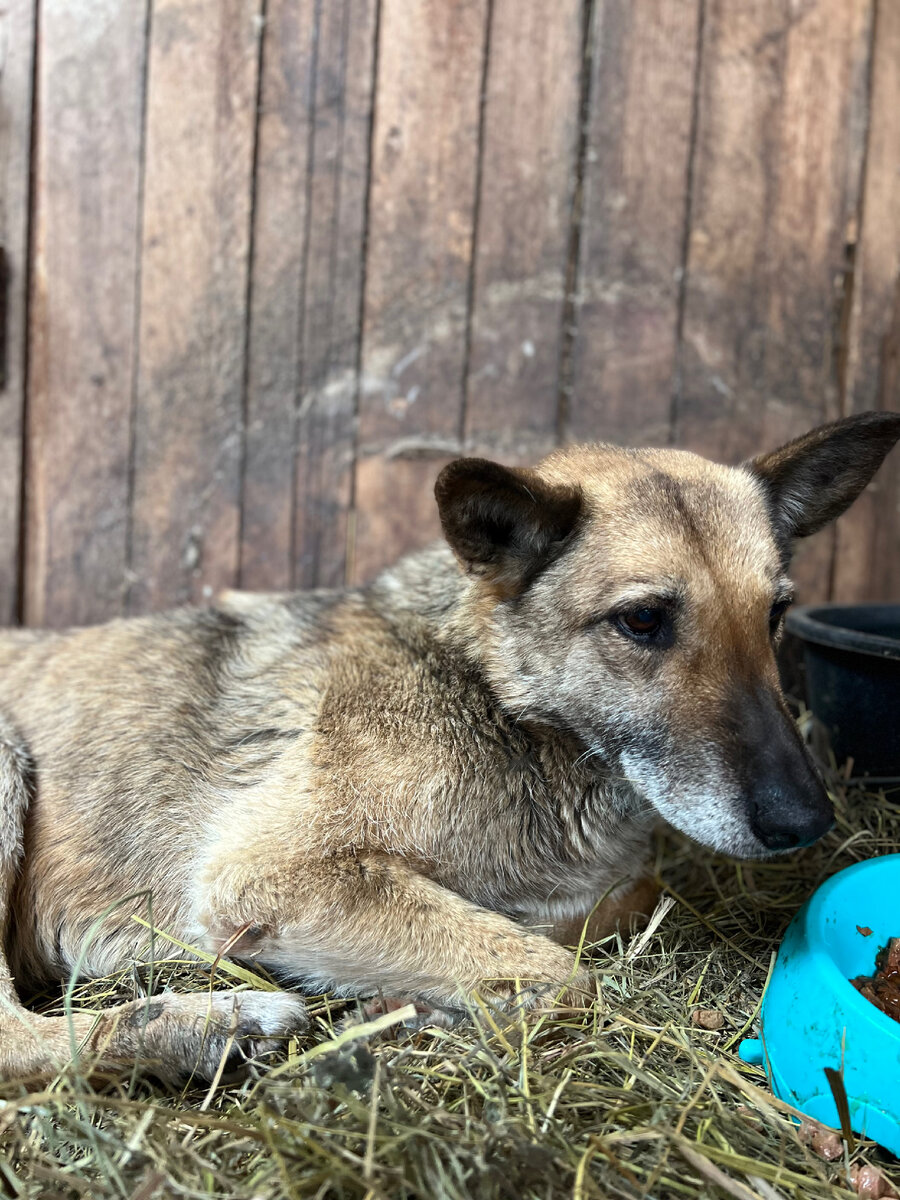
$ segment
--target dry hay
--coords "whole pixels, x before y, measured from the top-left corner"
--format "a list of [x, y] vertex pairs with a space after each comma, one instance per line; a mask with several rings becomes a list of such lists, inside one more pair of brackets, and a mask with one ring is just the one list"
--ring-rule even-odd
[[[479, 1198], [503, 1200], [605, 1197], [848, 1197], [850, 1156], [828, 1163], [802, 1142], [784, 1107], [771, 1096], [762, 1072], [739, 1061], [736, 1045], [753, 1027], [773, 955], [788, 921], [819, 881], [851, 862], [900, 848], [900, 792], [872, 794], [835, 787], [838, 817], [834, 831], [812, 850], [770, 863], [748, 865], [714, 857], [675, 837], [659, 843], [657, 872], [672, 903], [654, 932], [627, 945], [614, 938], [592, 950], [598, 977], [598, 1004], [581, 1014], [523, 1022], [485, 1006], [472, 1021], [450, 1029], [405, 1030], [390, 1013], [362, 1038], [343, 1028], [361, 1018], [353, 1007], [317, 998], [313, 1034], [272, 1063], [254, 1066], [242, 1086], [169, 1092], [136, 1077], [93, 1089], [71, 1072], [31, 1095], [11, 1085], [0, 1086], [0, 1195], [58, 1198], [251, 1197]], [[77, 989], [73, 1001], [86, 1007], [139, 995], [147, 974], [134, 972]], [[211, 982], [205, 970], [174, 962], [157, 964], [155, 987], [204, 988]], [[878, 1164], [896, 1183], [897, 1165], [871, 1144], [857, 1143], [853, 1161]], [[215, 986], [235, 984], [220, 972]]]

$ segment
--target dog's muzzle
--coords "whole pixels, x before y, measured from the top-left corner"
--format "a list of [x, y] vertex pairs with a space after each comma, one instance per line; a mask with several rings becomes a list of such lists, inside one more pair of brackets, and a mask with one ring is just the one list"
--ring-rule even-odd
[[743, 771], [748, 820], [753, 834], [770, 851], [785, 851], [811, 845], [830, 829], [834, 821], [833, 807], [820, 777], [792, 719], [781, 708], [775, 696], [769, 696], [747, 722], [755, 735], [745, 752]]

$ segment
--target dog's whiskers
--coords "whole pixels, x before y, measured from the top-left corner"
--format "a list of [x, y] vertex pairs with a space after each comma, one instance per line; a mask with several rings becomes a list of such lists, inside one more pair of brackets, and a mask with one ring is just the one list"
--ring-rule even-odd
[[602, 752], [602, 748], [598, 746], [591, 746], [577, 757], [572, 766], [576, 767], [589, 760], [592, 758], [600, 756]]

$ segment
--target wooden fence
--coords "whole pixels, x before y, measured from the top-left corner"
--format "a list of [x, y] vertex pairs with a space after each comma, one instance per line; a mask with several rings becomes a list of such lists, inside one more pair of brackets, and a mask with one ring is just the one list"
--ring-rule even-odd
[[[0, 619], [55, 626], [208, 598], [223, 584], [276, 589], [357, 581], [437, 531], [430, 486], [441, 462], [463, 450], [526, 462], [569, 438], [676, 444], [734, 461], [842, 413], [900, 404], [900, 2], [893, 0], [5, 0], [0, 81], [4, 335], [0, 405]], [[805, 548], [796, 568], [806, 596], [873, 599], [900, 595], [900, 464], [895, 461], [848, 516]]]

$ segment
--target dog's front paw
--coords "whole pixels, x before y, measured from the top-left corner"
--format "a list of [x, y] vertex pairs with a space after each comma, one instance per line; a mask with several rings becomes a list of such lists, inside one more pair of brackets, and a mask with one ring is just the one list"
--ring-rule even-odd
[[247, 991], [168, 995], [137, 1004], [125, 1019], [132, 1023], [140, 1042], [136, 1050], [154, 1074], [173, 1082], [188, 1078], [233, 1080], [244, 1072], [250, 1062], [276, 1050], [286, 1037], [306, 1029], [309, 1021], [302, 998], [283, 992], [259, 992]]
[[[403, 1018], [402, 1029], [415, 1030], [430, 1027], [450, 1028], [466, 1017], [465, 1009], [460, 1006], [454, 1007], [427, 1001], [420, 997], [389, 997], [380, 995], [360, 1002], [363, 1019], [367, 1021], [411, 1007], [416, 1011]], [[344, 1021], [344, 1025], [349, 1028], [360, 1022], [356, 1013], [347, 1016]]]
[[309, 1021], [305, 1003], [301, 997], [285, 992], [241, 991], [214, 994], [214, 998], [221, 996], [225, 998], [225, 1008], [230, 1008], [236, 1015], [238, 1025], [247, 1032], [268, 1039], [280, 1039], [304, 1030], [308, 1027]]
[[518, 1016], [527, 1015], [536, 1017], [544, 1015], [559, 1017], [585, 1011], [596, 999], [596, 983], [588, 971], [580, 969], [566, 982], [532, 981], [525, 980], [493, 982], [482, 994], [487, 998], [497, 998], [508, 1013]]

